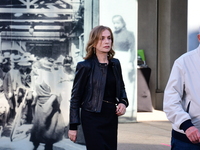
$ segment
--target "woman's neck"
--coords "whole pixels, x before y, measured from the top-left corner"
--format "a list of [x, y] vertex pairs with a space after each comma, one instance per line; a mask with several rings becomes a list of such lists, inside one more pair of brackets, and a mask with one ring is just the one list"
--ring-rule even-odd
[[103, 54], [97, 54], [97, 58], [99, 62], [100, 63], [104, 63], [108, 64], [108, 60], [107, 53]]

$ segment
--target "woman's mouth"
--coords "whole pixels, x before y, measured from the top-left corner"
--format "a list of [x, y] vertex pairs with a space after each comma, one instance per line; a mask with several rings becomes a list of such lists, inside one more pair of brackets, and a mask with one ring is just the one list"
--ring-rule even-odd
[[111, 47], [109, 46], [104, 46], [104, 48], [108, 49], [109, 48]]

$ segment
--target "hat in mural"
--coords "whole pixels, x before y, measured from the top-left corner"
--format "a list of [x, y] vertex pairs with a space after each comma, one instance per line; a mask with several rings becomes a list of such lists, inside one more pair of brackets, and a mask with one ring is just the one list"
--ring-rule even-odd
[[25, 52], [22, 56], [22, 58], [25, 58], [29, 61], [36, 61], [36, 59], [35, 55], [30, 53], [31, 52]]
[[55, 62], [53, 63], [58, 64], [62, 64], [63, 62], [64, 57], [61, 56], [63, 55], [59, 56]]
[[29, 58], [29, 61], [36, 61], [37, 59], [34, 54], [31, 54]]
[[25, 54], [24, 52], [22, 56], [25, 58], [29, 58], [31, 55], [31, 53], [29, 52], [25, 52]]
[[16, 62], [16, 63], [20, 61], [21, 60], [21, 56], [19, 55], [11, 55], [11, 60], [12, 62]]
[[3, 55], [4, 58], [10, 58], [10, 52], [4, 52]]
[[53, 58], [49, 58], [48, 61], [52, 63], [55, 61]]
[[23, 58], [18, 62], [19, 67], [20, 66], [31, 66], [31, 63], [27, 60], [29, 59]]
[[42, 69], [47, 70], [51, 70], [51, 69], [53, 65], [53, 63], [49, 61], [47, 60], [49, 59], [41, 59], [40, 61], [41, 67]]
[[72, 64], [72, 60], [73, 60], [71, 56], [66, 56], [63, 61], [63, 66], [70, 66]]

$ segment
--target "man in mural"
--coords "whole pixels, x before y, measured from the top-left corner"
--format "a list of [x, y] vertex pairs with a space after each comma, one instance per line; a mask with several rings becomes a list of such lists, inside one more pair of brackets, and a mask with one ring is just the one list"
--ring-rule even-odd
[[[31, 123], [33, 118], [32, 113], [31, 105], [33, 100], [33, 94], [31, 83], [31, 73], [32, 69], [31, 68], [31, 63], [27, 60], [29, 59], [24, 58], [20, 60], [18, 64], [19, 66], [19, 71], [20, 75], [18, 81], [19, 88], [18, 93], [18, 98], [17, 103], [18, 101], [18, 106], [20, 105], [25, 95], [26, 97], [25, 106], [23, 109], [22, 114], [22, 124], [25, 123]], [[25, 91], [28, 90], [28, 94], [26, 96], [25, 94]]]
[[[7, 118], [9, 111], [10, 107], [7, 99], [5, 96], [5, 93], [3, 85], [3, 79], [4, 81], [3, 76], [3, 72], [1, 68], [0, 69], [0, 123], [1, 121], [0, 128], [0, 137], [3, 130], [3, 128], [7, 122]], [[0, 55], [0, 66], [2, 63], [3, 59]]]
[[19, 78], [20, 74], [19, 71], [19, 67], [18, 63], [21, 58], [19, 55], [16, 55], [12, 54], [10, 60], [11, 64], [11, 68], [5, 75], [4, 79], [4, 83], [3, 86], [4, 84], [5, 95], [10, 105], [10, 112], [8, 118], [8, 122], [13, 120], [15, 116], [16, 110], [15, 111], [16, 107], [17, 93], [18, 83], [17, 85]]
[[[200, 45], [194, 50], [186, 53], [181, 56], [177, 59], [175, 61], [173, 65], [169, 79], [166, 87], [164, 93], [164, 110], [168, 118], [172, 124], [172, 138], [171, 140], [172, 150], [200, 150], [200, 110], [199, 112], [200, 106], [200, 99], [199, 101], [200, 95], [199, 88], [200, 74], [199, 70], [200, 66]], [[199, 30], [198, 39], [200, 43], [200, 32]]]
[[4, 53], [3, 58], [2, 66], [3, 76], [3, 87], [4, 93], [9, 105], [9, 110], [7, 118], [7, 123], [10, 124], [11, 124], [12, 120], [14, 119], [15, 113], [15, 102], [13, 90], [11, 79], [11, 75], [10, 72], [11, 68], [10, 57], [9, 58], [10, 54], [11, 53], [6, 53], [8, 52]]
[[67, 76], [66, 77], [67, 79], [65, 80], [69, 81], [73, 81], [74, 79], [75, 71], [76, 70], [72, 69], [73, 58], [72, 57], [67, 55], [64, 59], [63, 61], [64, 73], [66, 73]]
[[6, 73], [11, 69], [10, 58], [10, 53], [9, 52], [5, 52], [3, 55], [2, 66], [3, 75], [4, 77]]

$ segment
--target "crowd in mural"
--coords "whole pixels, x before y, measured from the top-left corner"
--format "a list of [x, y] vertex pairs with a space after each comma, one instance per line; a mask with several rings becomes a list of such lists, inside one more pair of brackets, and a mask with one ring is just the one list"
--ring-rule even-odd
[[[0, 94], [1, 98], [0, 105], [0, 112], [2, 117], [1, 120], [1, 128], [3, 131], [3, 127], [7, 125], [12, 125], [17, 114], [21, 116], [17, 121], [19, 121], [21, 125], [26, 124], [33, 124], [31, 137], [31, 141], [37, 146], [38, 143], [44, 143], [45, 137], [52, 138], [50, 143], [53, 143], [60, 139], [63, 134], [68, 121], [68, 113], [64, 119], [62, 113], [62, 107], [66, 111], [68, 107], [70, 93], [66, 93], [66, 89], [71, 87], [74, 76], [74, 69], [73, 58], [70, 56], [65, 56], [61, 55], [56, 59], [44, 57], [41, 58], [32, 54], [28, 52], [21, 54], [11, 54], [8, 52], [4, 52], [0, 57]], [[43, 139], [41, 139], [41, 134], [44, 134]], [[59, 120], [59, 124], [57, 124], [57, 120]], [[57, 134], [55, 136], [55, 129]]]

